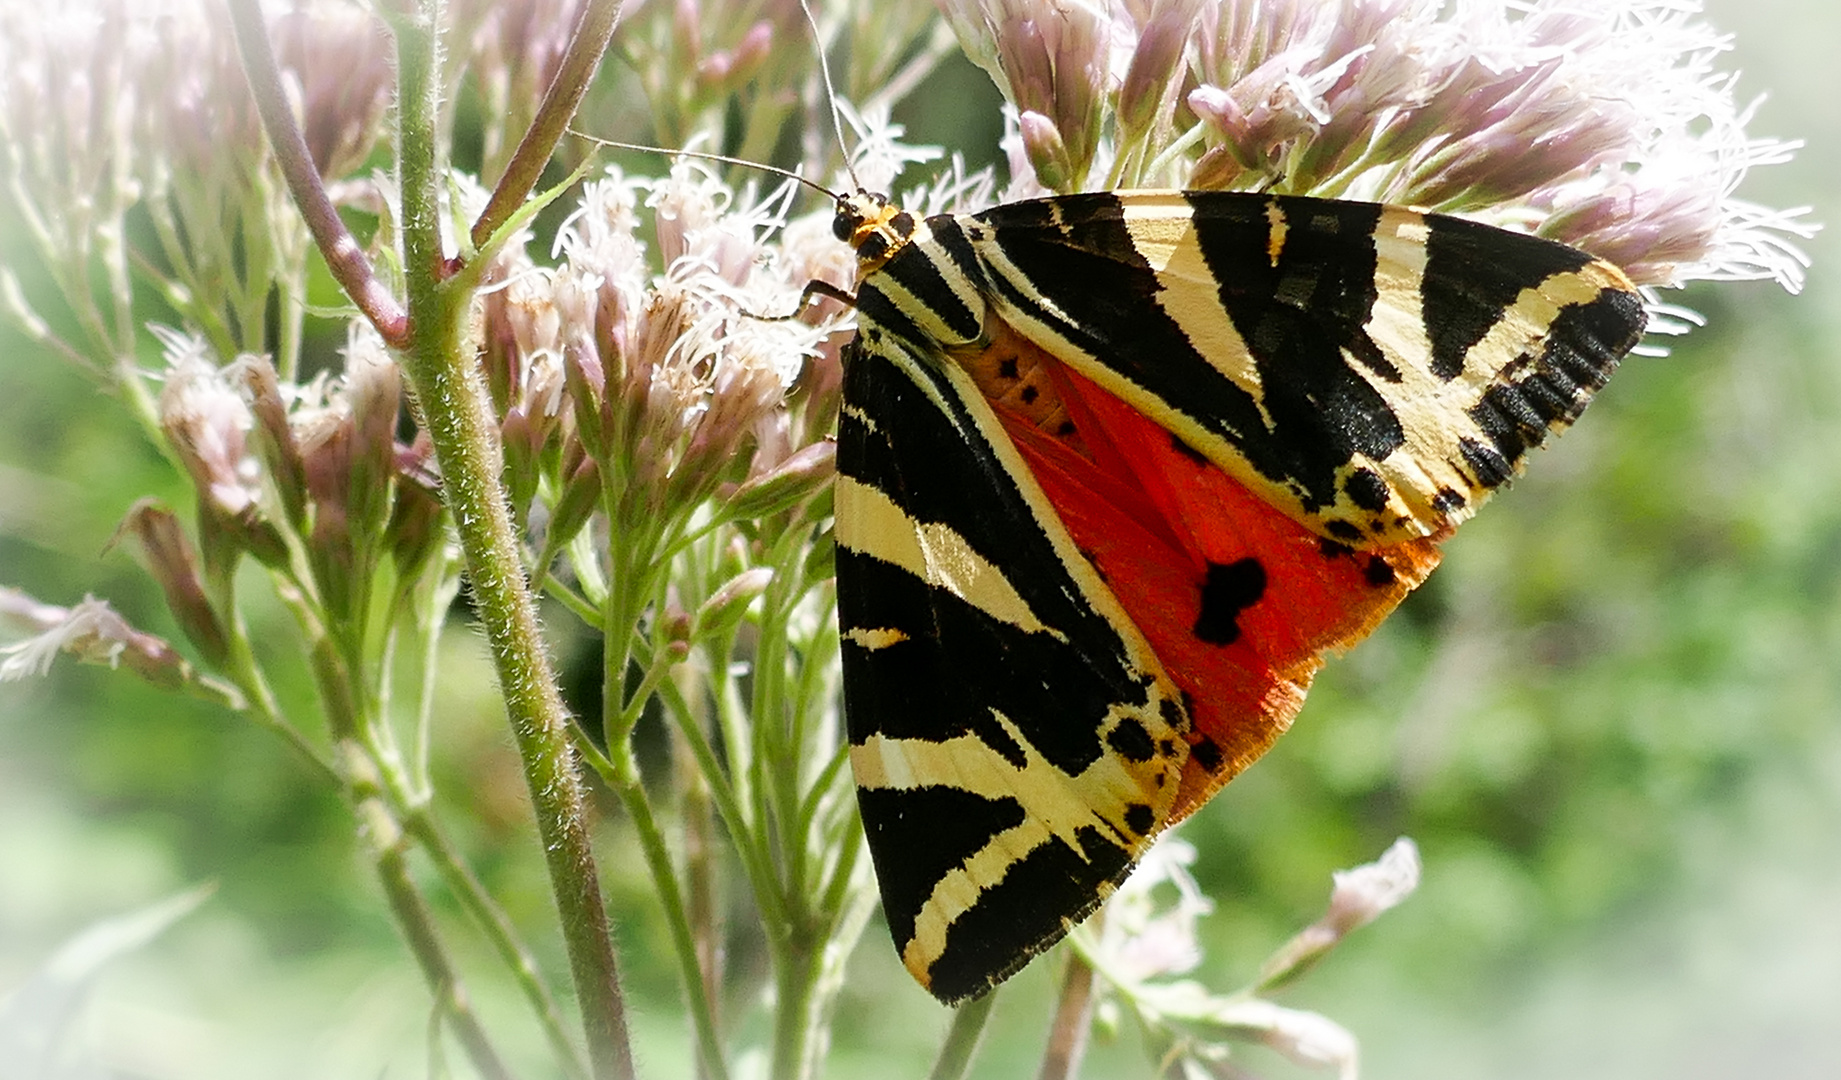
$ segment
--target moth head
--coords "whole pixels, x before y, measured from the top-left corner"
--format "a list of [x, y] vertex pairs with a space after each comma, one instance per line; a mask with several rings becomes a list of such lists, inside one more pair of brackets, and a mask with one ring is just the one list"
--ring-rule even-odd
[[881, 267], [898, 250], [912, 239], [916, 222], [912, 215], [891, 203], [887, 195], [860, 190], [837, 198], [833, 227], [834, 236], [855, 249], [859, 262], [859, 276]]

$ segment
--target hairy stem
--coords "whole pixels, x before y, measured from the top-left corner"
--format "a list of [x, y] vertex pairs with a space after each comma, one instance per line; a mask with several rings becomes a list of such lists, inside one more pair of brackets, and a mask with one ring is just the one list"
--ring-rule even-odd
[[727, 1072], [715, 1023], [712, 995], [715, 988], [704, 981], [698, 960], [695, 936], [683, 900], [683, 893], [664, 836], [653, 815], [628, 741], [609, 746], [608, 758], [612, 773], [609, 779], [633, 821], [648, 868], [665, 911], [674, 950], [683, 981], [697, 1043], [698, 1059], [706, 1074], [716, 1080], [726, 1080]]
[[402, 822], [405, 829], [432, 858], [444, 881], [483, 932], [508, 968], [536, 1016], [565, 1076], [573, 1080], [588, 1076], [587, 1066], [565, 1032], [560, 1010], [544, 982], [534, 956], [518, 934], [515, 926], [427, 813], [419, 810], [408, 813]]
[[437, 109], [440, 79], [435, 33], [442, 11], [440, 0], [424, 0], [414, 17], [397, 23], [404, 258], [410, 317], [404, 358], [443, 476], [444, 490], [465, 558], [477, 613], [486, 633], [531, 795], [586, 1032], [591, 1067], [596, 1078], [631, 1079], [634, 1068], [622, 994], [589, 833], [585, 794], [569, 739], [569, 720], [542, 637], [500, 477], [502, 456], [486, 390], [462, 342], [470, 292], [444, 287], [439, 233], [441, 176], [435, 160]]

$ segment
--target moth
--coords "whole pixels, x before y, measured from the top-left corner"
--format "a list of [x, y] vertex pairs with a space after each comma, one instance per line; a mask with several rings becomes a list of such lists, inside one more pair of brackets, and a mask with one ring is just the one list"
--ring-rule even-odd
[[1641, 335], [1647, 319], [1637, 290], [1617, 268], [1557, 242], [1386, 204], [1236, 192], [1122, 191], [1050, 197], [922, 220], [867, 192], [837, 196], [834, 230], [858, 255], [857, 336], [846, 352], [834, 511], [845, 714], [861, 812], [893, 942], [913, 977], [946, 1004], [978, 995], [1009, 976], [1100, 905], [1161, 830], [1184, 818], [1268, 748], [1290, 723], [1325, 652], [1356, 643], [1435, 567], [1439, 542], [1520, 470], [1529, 451], [1575, 420]]

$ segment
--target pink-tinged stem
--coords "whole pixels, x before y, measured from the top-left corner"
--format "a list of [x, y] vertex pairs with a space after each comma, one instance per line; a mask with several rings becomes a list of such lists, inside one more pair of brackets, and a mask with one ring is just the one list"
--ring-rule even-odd
[[229, 7], [244, 69], [273, 151], [288, 186], [333, 277], [390, 346], [401, 347], [408, 339], [408, 316], [404, 307], [382, 284], [357, 241], [346, 228], [329, 197], [283, 89], [278, 68], [257, 0], [231, 0]]
[[470, 234], [474, 245], [483, 245], [519, 208], [536, 185], [587, 90], [621, 15], [624, 0], [591, 0], [582, 13], [557, 72], [535, 116]]

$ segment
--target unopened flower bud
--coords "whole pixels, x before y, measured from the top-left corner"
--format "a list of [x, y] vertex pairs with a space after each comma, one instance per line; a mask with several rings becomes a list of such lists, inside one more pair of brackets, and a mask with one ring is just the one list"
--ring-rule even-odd
[[725, 516], [736, 519], [749, 520], [764, 518], [790, 508], [831, 482], [835, 474], [836, 443], [827, 440], [808, 445], [785, 460], [772, 470], [741, 485], [723, 508]]
[[1183, 185], [1187, 190], [1220, 190], [1232, 188], [1246, 172], [1246, 166], [1224, 146], [1217, 146], [1205, 152], [1197, 161]]
[[1194, 0], [1161, 4], [1142, 31], [1119, 90], [1117, 120], [1123, 136], [1128, 139], [1136, 139], [1154, 120], [1171, 84], [1184, 76], [1183, 55], [1196, 11]]
[[1065, 193], [1074, 190], [1076, 179], [1067, 148], [1054, 121], [1045, 115], [1034, 111], [1025, 111], [1019, 115], [1019, 129], [1028, 160], [1040, 183], [1052, 190]]
[[611, 449], [608, 437], [609, 415], [602, 364], [591, 348], [584, 348], [582, 342], [572, 340], [563, 353], [563, 370], [577, 435], [591, 456], [604, 457]]
[[754, 567], [739, 574], [724, 584], [699, 607], [695, 621], [696, 633], [700, 636], [716, 633], [726, 633], [739, 621], [755, 598], [762, 594], [771, 583], [774, 575], [771, 569], [764, 567]]
[[312, 506], [313, 525], [307, 546], [322, 600], [333, 618], [342, 618], [352, 614], [350, 603], [359, 594], [359, 537], [354, 534], [350, 509], [350, 481], [352, 476], [355, 429], [349, 416], [333, 415], [326, 417], [311, 438], [303, 439], [305, 469]]
[[353, 440], [348, 494], [352, 526], [367, 542], [381, 531], [386, 515], [395, 462], [395, 432], [402, 404], [402, 374], [378, 336], [367, 328], [354, 334], [346, 353], [345, 389], [350, 401]]
[[551, 514], [546, 542], [553, 549], [565, 544], [586, 525], [599, 505], [602, 493], [602, 482], [598, 465], [592, 458], [582, 457], [569, 473]]
[[247, 355], [238, 359], [230, 369], [240, 380], [256, 422], [257, 445], [289, 519], [297, 528], [304, 527], [306, 500], [304, 464], [288, 418], [287, 403], [283, 396], [275, 369], [266, 357]]
[[118, 532], [132, 532], [140, 544], [151, 573], [163, 591], [170, 611], [188, 639], [206, 662], [220, 667], [228, 655], [228, 644], [224, 628], [206, 595], [193, 549], [177, 517], [168, 508], [154, 500], [143, 498], [132, 507]]
[[386, 539], [399, 581], [407, 583], [415, 580], [444, 537], [440, 524], [444, 508], [433, 485], [423, 475], [424, 465], [432, 452], [423, 433], [415, 445], [398, 453], [396, 464], [397, 474], [390, 520], [386, 528]]
[[732, 52], [731, 82], [740, 85], [752, 80], [771, 54], [774, 38], [774, 26], [770, 21], [762, 20], [752, 25]]
[[386, 26], [363, 5], [311, 4], [296, 7], [275, 19], [270, 29], [278, 65], [297, 82], [304, 137], [319, 174], [332, 180], [344, 176], [362, 164], [387, 127], [383, 122], [394, 83], [392, 40]]
[[674, 593], [667, 602], [661, 622], [660, 629], [667, 643], [684, 643], [690, 640], [696, 628], [695, 621], [691, 613], [685, 611], [678, 604]]

